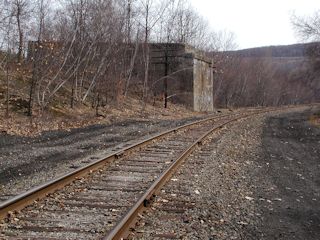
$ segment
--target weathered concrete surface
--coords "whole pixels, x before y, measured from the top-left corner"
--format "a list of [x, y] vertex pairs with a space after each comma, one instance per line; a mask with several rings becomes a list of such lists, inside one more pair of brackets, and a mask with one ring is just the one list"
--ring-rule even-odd
[[195, 111], [213, 111], [213, 76], [212, 61], [201, 52], [192, 47], [182, 44], [151, 44], [150, 47], [152, 68], [150, 75], [154, 78], [150, 81], [155, 83], [156, 89], [156, 93], [160, 94], [165, 91], [164, 86], [164, 80], [166, 75], [168, 75], [167, 82], [168, 82], [167, 89], [169, 98], [174, 102], [182, 103], [189, 107]]
[[196, 59], [194, 59], [194, 65], [193, 88], [193, 98], [194, 102], [193, 105], [193, 109], [196, 111], [213, 111], [213, 72], [211, 66], [208, 62], [202, 60]]

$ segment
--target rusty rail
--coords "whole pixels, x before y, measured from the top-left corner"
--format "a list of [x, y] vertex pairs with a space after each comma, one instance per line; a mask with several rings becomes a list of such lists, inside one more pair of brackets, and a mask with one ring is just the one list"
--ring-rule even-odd
[[[142, 149], [142, 153], [152, 143], [163, 138], [177, 136], [172, 133], [178, 133], [181, 137], [187, 129], [192, 131], [192, 126], [200, 125], [201, 131], [197, 130], [199, 134], [192, 138], [184, 148], [171, 161], [174, 162], [168, 165], [159, 172], [160, 176], [154, 182], [154, 178], [140, 193], [144, 195], [137, 201], [133, 200], [129, 205], [134, 207], [128, 210], [128, 208], [113, 220], [113, 227], [108, 229], [109, 235], [103, 239], [120, 239], [129, 236], [131, 227], [134, 227], [138, 214], [146, 208], [152, 201], [158, 192], [174, 173], [181, 164], [194, 150], [200, 144], [213, 132], [232, 122], [234, 122], [240, 119], [267, 112], [279, 110], [279, 108], [267, 108], [265, 109], [253, 109], [243, 113], [238, 113], [222, 114], [218, 116], [211, 116], [205, 119], [180, 126], [153, 136], [147, 139], [122, 149], [112, 154], [110, 154], [88, 165], [40, 186], [32, 189], [5, 202], [0, 205], [0, 220], [6, 217], [10, 213], [21, 209], [37, 200], [42, 198], [51, 193], [63, 188], [67, 185], [86, 175], [104, 167], [108, 164], [114, 162], [118, 157], [134, 155], [137, 150]], [[98, 170], [97, 174], [92, 175], [94, 176], [100, 175]], [[211, 126], [214, 122], [216, 127]], [[213, 121], [220, 119], [220, 122]], [[110, 171], [114, 171], [111, 166]], [[181, 135], [180, 129], [183, 131]], [[108, 166], [105, 171], [108, 171]], [[124, 215], [125, 211], [128, 212]], [[180, 141], [184, 142], [185, 140]]]
[[156, 140], [158, 140], [171, 134], [183, 129], [203, 123], [224, 117], [235, 115], [236, 114], [224, 114], [220, 116], [214, 116], [194, 122], [190, 123], [168, 130], [132, 145], [124, 148], [114, 153], [107, 155], [107, 156], [97, 160], [90, 164], [53, 180], [30, 190], [6, 201], [0, 204], [0, 220], [5, 219], [10, 212], [18, 211], [33, 203], [35, 201], [43, 198], [47, 195], [61, 189], [76, 180], [86, 175], [91, 172], [99, 169], [105, 165], [105, 164], [109, 163], [123, 155], [127, 154], [135, 150], [142, 148], [147, 145]]
[[263, 113], [271, 111], [269, 109], [264, 111], [260, 111], [250, 114], [243, 116], [237, 117], [211, 129], [194, 142], [191, 146], [180, 155], [165, 172], [163, 172], [136, 203], [127, 213], [113, 229], [103, 240], [112, 240], [125, 239], [129, 236], [131, 228], [134, 228], [136, 222], [139, 215], [149, 204], [167, 181], [170, 179], [177, 169], [183, 162], [196, 148], [200, 144], [202, 144], [205, 139], [214, 132], [231, 123], [239, 120], [244, 118]]

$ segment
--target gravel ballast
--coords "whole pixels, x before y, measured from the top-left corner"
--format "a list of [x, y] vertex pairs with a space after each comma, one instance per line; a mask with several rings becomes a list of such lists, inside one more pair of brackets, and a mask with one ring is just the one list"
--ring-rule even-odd
[[[211, 138], [208, 144], [193, 154], [162, 190], [155, 202], [141, 218], [133, 235], [135, 239], [315, 239], [320, 239], [319, 169], [319, 128], [311, 125], [307, 119], [318, 110], [302, 109], [294, 113], [269, 114], [240, 121], [222, 130]], [[292, 166], [278, 161], [294, 155]], [[298, 125], [300, 134], [292, 134], [288, 139], [288, 133]], [[281, 143], [292, 147], [283, 148]], [[297, 181], [291, 181], [294, 175]], [[304, 139], [301, 142], [301, 133]]]
[[30, 189], [85, 165], [135, 142], [135, 141], [144, 139], [154, 134], [206, 117], [206, 115], [178, 120], [141, 120], [131, 119], [109, 125], [95, 125], [78, 129], [73, 129], [69, 131], [57, 131], [45, 132], [37, 137], [21, 137], [4, 134], [0, 134], [0, 202]]
[[[146, 213], [140, 216], [140, 220], [132, 235], [136, 239], [291, 239], [320, 239], [320, 161], [320, 133], [319, 126], [312, 123], [311, 116], [320, 115], [320, 107], [305, 107], [298, 109], [260, 115], [238, 121], [225, 127], [210, 137], [206, 143], [193, 153], [166, 185]], [[0, 164], [0, 195], [5, 200], [6, 196], [13, 195], [95, 160], [104, 154], [117, 150], [136, 139], [142, 139], [149, 135], [190, 121], [195, 119], [187, 119], [182, 121], [135, 121], [123, 122], [113, 126], [104, 126], [98, 125], [63, 133], [59, 132], [44, 133], [40, 138], [18, 138], [7, 136], [7, 140], [0, 143], [0, 149], [4, 151]], [[43, 157], [34, 160], [38, 155]], [[7, 158], [11, 161], [2, 161]]]

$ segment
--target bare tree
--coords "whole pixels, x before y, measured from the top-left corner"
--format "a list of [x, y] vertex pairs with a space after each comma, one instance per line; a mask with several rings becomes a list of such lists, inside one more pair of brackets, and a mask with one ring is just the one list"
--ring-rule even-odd
[[150, 53], [149, 45], [150, 39], [151, 31], [155, 28], [157, 24], [163, 16], [168, 8], [170, 1], [166, 0], [167, 1], [145, 0], [140, 0], [139, 2], [141, 11], [140, 16], [141, 14], [141, 19], [139, 24], [144, 30], [143, 54], [144, 60], [144, 71], [143, 94], [142, 98], [145, 106], [146, 100], [148, 96], [148, 87], [149, 75]]
[[[305, 89], [301, 87], [301, 88], [296, 90], [296, 95], [301, 96], [301, 92], [307, 92], [310, 94], [304, 94], [307, 95], [311, 94], [313, 101], [319, 101], [320, 89], [319, 81], [320, 81], [319, 77], [320, 73], [320, 45], [317, 43], [309, 45], [306, 51], [309, 58], [309, 66], [312, 70], [312, 73], [309, 73], [304, 77], [309, 87]], [[320, 10], [316, 10], [312, 16], [304, 17], [293, 15], [291, 20], [296, 33], [299, 38], [305, 41], [320, 41]]]
[[9, 112], [10, 92], [10, 88], [11, 72], [10, 67], [12, 60], [12, 52], [14, 40], [13, 18], [12, 9], [11, 5], [6, 0], [2, 0], [0, 4], [2, 11], [0, 17], [1, 17], [0, 22], [0, 27], [2, 38], [1, 48], [6, 50], [6, 52], [2, 55], [2, 59], [0, 61], [0, 67], [5, 76], [6, 96], [6, 107], [5, 116], [9, 118]]
[[[54, 4], [48, 0], [0, 0], [2, 4], [6, 2], [8, 11], [0, 13], [0, 38], [4, 38], [0, 46], [7, 52], [6, 56], [16, 56], [19, 63], [14, 63], [13, 68], [21, 64], [30, 74], [24, 76], [28, 83], [28, 115], [32, 115], [36, 109], [45, 110], [52, 104], [59, 102], [70, 104], [71, 108], [79, 104], [91, 104], [99, 115], [99, 107], [109, 101], [118, 101], [120, 95], [127, 95], [133, 93], [142, 97], [144, 103], [148, 102], [148, 96], [153, 83], [158, 80], [163, 84], [165, 100], [165, 106], [167, 106], [169, 75], [174, 75], [170, 71], [168, 52], [164, 48], [165, 54], [164, 78], [159, 80], [150, 65], [150, 43], [178, 43], [189, 44], [204, 50], [210, 50], [219, 45], [217, 35], [210, 28], [206, 20], [197, 13], [186, 0], [62, 0]], [[7, 75], [6, 83], [14, 82], [15, 78], [14, 74], [10, 74], [10, 65], [6, 61], [10, 58], [5, 58], [1, 63], [1, 71]], [[29, 47], [27, 61], [24, 61], [24, 49], [28, 42]], [[11, 17], [10, 25], [7, 18], [3, 18], [4, 15]], [[9, 100], [9, 86], [7, 96]]]
[[42, 70], [40, 66], [41, 64], [41, 57], [40, 52], [42, 45], [43, 38], [43, 34], [45, 29], [45, 21], [48, 13], [48, 9], [50, 8], [48, 0], [37, 0], [34, 4], [34, 9], [36, 26], [37, 32], [35, 33], [36, 37], [36, 41], [34, 47], [33, 55], [28, 57], [31, 59], [32, 63], [32, 75], [30, 85], [29, 95], [28, 108], [28, 116], [32, 116], [33, 114], [33, 108], [34, 92], [37, 84], [39, 80], [42, 76]]
[[25, 32], [26, 22], [30, 16], [31, 9], [30, 8], [30, 0], [13, 0], [11, 4], [12, 4], [12, 13], [15, 19], [17, 27], [18, 35], [18, 45], [17, 60], [20, 64], [21, 63], [23, 59], [24, 39]]
[[301, 17], [294, 15], [292, 17], [291, 21], [294, 27], [297, 34], [301, 39], [306, 40], [318, 41], [320, 38], [320, 10], [314, 13], [313, 16], [305, 17]]

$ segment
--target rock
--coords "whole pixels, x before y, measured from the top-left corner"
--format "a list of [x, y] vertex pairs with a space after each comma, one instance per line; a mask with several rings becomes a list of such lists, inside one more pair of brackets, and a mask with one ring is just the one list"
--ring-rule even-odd
[[250, 201], [254, 200], [254, 198], [247, 196], [244, 198]]

